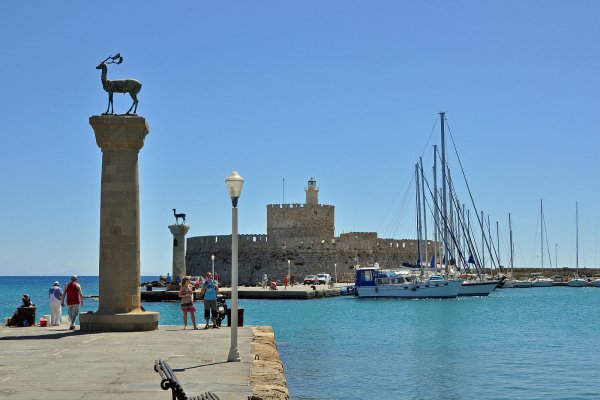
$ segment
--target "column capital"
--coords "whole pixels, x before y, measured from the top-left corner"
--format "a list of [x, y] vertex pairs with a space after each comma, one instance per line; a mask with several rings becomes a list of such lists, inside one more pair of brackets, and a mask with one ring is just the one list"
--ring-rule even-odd
[[144, 117], [131, 115], [94, 115], [89, 118], [89, 122], [95, 132], [96, 142], [99, 147], [103, 150], [126, 150], [131, 149], [140, 150], [144, 144], [144, 138], [149, 132], [149, 127]]
[[186, 235], [190, 228], [190, 226], [185, 225], [181, 224], [176, 224], [172, 225], [169, 225], [169, 229], [173, 235]]

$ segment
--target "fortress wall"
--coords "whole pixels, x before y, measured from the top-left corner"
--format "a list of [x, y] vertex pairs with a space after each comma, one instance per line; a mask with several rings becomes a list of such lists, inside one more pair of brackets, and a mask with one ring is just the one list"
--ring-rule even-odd
[[[337, 266], [338, 280], [354, 282], [354, 267], [357, 257], [360, 265], [371, 265], [377, 261], [381, 268], [399, 268], [403, 262], [416, 263], [417, 245], [416, 240], [375, 239], [367, 243], [361, 240], [340, 237], [332, 241], [308, 241], [293, 244], [287, 243], [285, 250], [281, 243], [275, 242], [266, 235], [239, 235], [239, 256], [238, 261], [239, 281], [241, 285], [256, 284], [264, 273], [281, 281], [288, 270], [287, 259], [291, 260], [291, 275], [295, 276], [297, 281], [303, 279], [305, 275], [323, 272], [333, 276]], [[219, 273], [219, 280], [227, 285], [231, 279], [231, 236], [208, 236], [187, 238], [187, 273], [191, 275], [202, 275], [211, 269], [211, 255], [215, 254], [215, 271]], [[428, 250], [430, 258], [434, 248], [431, 241]]]
[[279, 242], [284, 241], [294, 243], [309, 240], [331, 240], [334, 236], [334, 213], [335, 207], [330, 205], [282, 204], [272, 204], [267, 206], [267, 235], [274, 241]]

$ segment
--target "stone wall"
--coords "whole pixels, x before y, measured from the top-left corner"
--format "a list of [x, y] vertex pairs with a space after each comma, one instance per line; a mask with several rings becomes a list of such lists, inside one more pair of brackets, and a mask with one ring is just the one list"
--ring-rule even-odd
[[[287, 260], [290, 259], [290, 273], [299, 281], [309, 274], [328, 273], [334, 276], [337, 270], [338, 281], [354, 282], [354, 268], [357, 258], [360, 265], [364, 266], [379, 263], [381, 268], [399, 268], [403, 262], [415, 263], [417, 258], [417, 241], [411, 240], [381, 239], [368, 232], [366, 236], [359, 233], [351, 233], [326, 241], [308, 240], [295, 243], [288, 242], [284, 248], [280, 242], [274, 241], [267, 235], [239, 235], [239, 255], [238, 268], [240, 285], [253, 285], [258, 282], [263, 273], [281, 280], [287, 274], [288, 268]], [[187, 275], [202, 275], [211, 270], [211, 255], [215, 254], [215, 270], [219, 275], [219, 279], [222, 283], [229, 284], [231, 280], [231, 235], [211, 236], [191, 237], [187, 239], [187, 253], [186, 257]], [[430, 260], [433, 249], [433, 242], [428, 243], [428, 257]]]
[[334, 213], [335, 207], [330, 205], [308, 204], [271, 204], [267, 206], [267, 235], [274, 242], [284, 242], [297, 243], [308, 240], [321, 241], [321, 240], [330, 241], [334, 236]]

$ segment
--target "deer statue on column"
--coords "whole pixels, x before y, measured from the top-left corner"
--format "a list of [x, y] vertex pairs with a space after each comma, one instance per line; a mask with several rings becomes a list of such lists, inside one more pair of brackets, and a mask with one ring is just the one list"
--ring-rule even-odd
[[175, 218], [176, 218], [176, 224], [178, 224], [179, 217], [180, 218], [182, 219], [184, 224], [185, 224], [186, 220], [186, 214], [184, 213], [176, 213], [176, 209], [173, 209], [173, 213]]
[[107, 80], [107, 64], [121, 64], [124, 58], [118, 53], [114, 56], [110, 56], [101, 62], [95, 69], [102, 69], [101, 80], [103, 88], [109, 95], [108, 107], [106, 111], [103, 115], [110, 114], [114, 114], [113, 99], [113, 93], [129, 93], [134, 102], [126, 114], [129, 114], [133, 111], [134, 116], [137, 111], [138, 100], [137, 95], [141, 89], [142, 85], [140, 82], [134, 79], [116, 80]]

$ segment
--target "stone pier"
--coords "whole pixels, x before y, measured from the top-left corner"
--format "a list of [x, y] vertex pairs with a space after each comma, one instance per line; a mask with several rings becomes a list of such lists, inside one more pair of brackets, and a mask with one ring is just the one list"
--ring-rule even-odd
[[90, 117], [89, 121], [95, 133], [96, 141], [102, 152], [101, 198], [100, 207], [99, 301], [99, 308], [97, 313], [80, 315], [81, 329], [85, 331], [143, 331], [158, 329], [159, 312], [143, 312], [140, 306], [141, 302], [139, 290], [140, 278], [140, 226], [138, 154], [144, 143], [144, 139], [149, 130], [145, 118], [138, 116], [122, 116], [104, 115]]
[[174, 280], [177, 277], [183, 278], [186, 274], [185, 251], [185, 236], [191, 227], [183, 224], [176, 224], [168, 226], [173, 236], [173, 255], [172, 276]]

